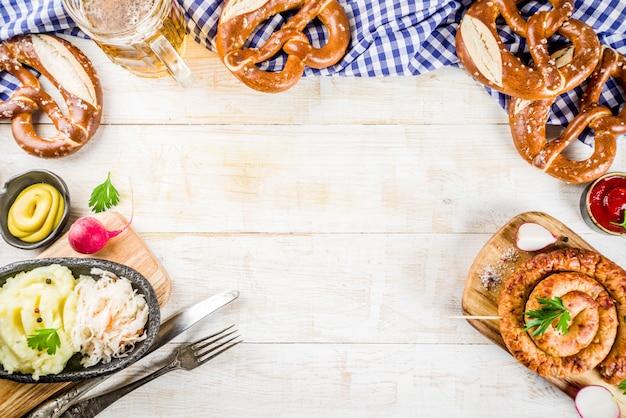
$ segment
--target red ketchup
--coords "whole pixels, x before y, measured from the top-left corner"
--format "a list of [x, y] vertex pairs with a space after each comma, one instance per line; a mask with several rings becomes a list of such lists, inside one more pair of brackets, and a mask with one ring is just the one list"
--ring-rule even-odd
[[626, 228], [619, 224], [624, 224], [624, 218], [626, 214], [626, 173], [608, 173], [594, 181], [591, 185], [586, 188], [581, 200], [581, 211], [585, 222], [594, 229], [610, 234], [617, 235], [626, 234]]

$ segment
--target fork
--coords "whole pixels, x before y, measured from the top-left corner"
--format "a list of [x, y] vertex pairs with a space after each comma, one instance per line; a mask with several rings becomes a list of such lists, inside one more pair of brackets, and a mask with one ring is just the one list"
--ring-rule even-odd
[[122, 397], [158, 377], [176, 369], [192, 370], [214, 358], [220, 354], [240, 343], [239, 335], [234, 335], [238, 330], [232, 330], [234, 324], [223, 330], [191, 343], [180, 346], [167, 361], [166, 365], [135, 381], [106, 393], [85, 400], [77, 403], [64, 413], [60, 418], [92, 418]]

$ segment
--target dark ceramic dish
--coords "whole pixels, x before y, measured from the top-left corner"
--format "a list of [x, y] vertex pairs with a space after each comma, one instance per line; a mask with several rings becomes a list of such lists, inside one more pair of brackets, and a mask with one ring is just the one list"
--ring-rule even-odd
[[[69, 218], [70, 210], [70, 195], [66, 183], [58, 175], [46, 170], [33, 170], [13, 177], [8, 180], [0, 192], [0, 232], [4, 240], [9, 244], [17, 248], [29, 250], [49, 246], [62, 232]], [[65, 201], [65, 207], [62, 219], [57, 227], [43, 240], [32, 243], [26, 242], [15, 237], [9, 232], [7, 222], [8, 212], [19, 193], [31, 184], [46, 183], [56, 188], [61, 194]]]
[[30, 374], [15, 373], [9, 374], [0, 366], [0, 378], [26, 383], [52, 383], [82, 380], [110, 374], [120, 370], [130, 365], [139, 359], [146, 353], [153, 341], [158, 331], [160, 323], [160, 310], [156, 294], [152, 286], [143, 275], [129, 267], [106, 260], [90, 258], [43, 258], [16, 262], [0, 268], [0, 287], [4, 285], [6, 280], [20, 272], [32, 270], [37, 267], [59, 264], [68, 267], [76, 279], [80, 275], [89, 275], [98, 280], [98, 276], [91, 274], [91, 268], [97, 268], [111, 272], [120, 277], [124, 277], [131, 281], [133, 288], [140, 294], [144, 295], [149, 308], [149, 315], [145, 330], [147, 337], [136, 345], [133, 351], [129, 353], [127, 357], [116, 359], [107, 364], [100, 363], [94, 366], [86, 368], [80, 364], [80, 354], [76, 354], [70, 359], [65, 368], [60, 374], [41, 376], [35, 381]]

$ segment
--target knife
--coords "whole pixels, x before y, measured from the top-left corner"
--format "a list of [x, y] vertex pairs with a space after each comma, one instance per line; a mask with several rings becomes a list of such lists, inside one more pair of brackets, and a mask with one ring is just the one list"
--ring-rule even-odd
[[[239, 295], [239, 291], [235, 290], [231, 290], [218, 294], [200, 302], [176, 314], [169, 318], [160, 325], [159, 330], [149, 350], [145, 353], [143, 357], [156, 350], [208, 315], [236, 299]], [[79, 397], [99, 384], [105, 381], [111, 375], [108, 375], [86, 380], [72, 386], [53, 398], [45, 401], [26, 415], [27, 418], [58, 418], [73, 405], [77, 402]]]

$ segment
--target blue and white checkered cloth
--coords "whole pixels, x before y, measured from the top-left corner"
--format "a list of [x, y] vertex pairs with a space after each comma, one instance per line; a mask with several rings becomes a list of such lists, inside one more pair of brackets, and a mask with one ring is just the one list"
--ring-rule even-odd
[[[334, 66], [323, 69], [306, 69], [305, 76], [332, 76], [373, 77], [399, 75], [414, 76], [446, 66], [458, 66], [455, 50], [455, 35], [460, 19], [472, 0], [338, 0], [346, 10], [350, 22], [352, 39], [345, 57]], [[57, 32], [79, 36], [84, 36], [65, 13], [60, 0], [0, 0], [0, 41], [22, 33]], [[573, 17], [593, 26], [602, 43], [626, 54], [626, 2], [622, 0], [577, 0]], [[223, 0], [178, 0], [185, 11], [188, 31], [195, 41], [211, 50], [215, 50], [214, 41]], [[576, 114], [580, 88], [558, 97], [548, 123], [565, 125]], [[282, 14], [269, 20], [255, 32], [249, 43], [259, 45], [289, 17]], [[602, 103], [616, 110], [624, 103], [622, 87], [612, 82], [606, 86], [601, 99]], [[506, 45], [515, 54], [528, 53], [525, 41], [502, 26], [501, 35]], [[16, 80], [7, 72], [0, 72], [0, 100], [7, 100], [16, 85]], [[320, 23], [312, 23], [305, 29], [313, 44], [318, 45], [325, 43], [326, 32]], [[552, 7], [547, 0], [531, 0], [524, 3], [521, 10], [527, 16], [539, 10], [548, 10]], [[279, 56], [266, 65], [266, 70], [281, 69], [284, 57]], [[508, 99], [505, 95], [487, 90], [505, 107]]]

